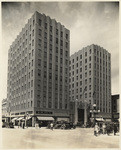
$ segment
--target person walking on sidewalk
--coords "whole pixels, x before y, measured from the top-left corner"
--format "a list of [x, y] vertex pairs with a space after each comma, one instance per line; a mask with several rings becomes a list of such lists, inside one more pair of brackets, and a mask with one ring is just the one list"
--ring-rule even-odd
[[111, 131], [109, 122], [106, 127], [106, 128], [107, 133], [108, 137]]
[[96, 123], [94, 127], [94, 135], [97, 136], [99, 132], [99, 127], [97, 123]]
[[51, 121], [50, 127], [52, 131], [53, 129], [53, 123]]
[[106, 124], [104, 122], [102, 125], [102, 131], [104, 135], [106, 132]]
[[115, 122], [114, 124], [114, 128], [113, 126], [114, 134], [115, 136], [117, 132], [117, 126]]

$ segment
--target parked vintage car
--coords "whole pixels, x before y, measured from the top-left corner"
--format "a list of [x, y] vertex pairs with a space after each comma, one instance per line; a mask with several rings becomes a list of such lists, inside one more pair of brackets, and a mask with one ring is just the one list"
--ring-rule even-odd
[[3, 122], [2, 124], [2, 128], [14, 128], [14, 126], [12, 122], [7, 123], [9, 122]]
[[[77, 127], [71, 122], [59, 122], [61, 121], [54, 123], [54, 124], [53, 128], [56, 129], [75, 129]], [[50, 124], [48, 124], [47, 129], [50, 129]]]

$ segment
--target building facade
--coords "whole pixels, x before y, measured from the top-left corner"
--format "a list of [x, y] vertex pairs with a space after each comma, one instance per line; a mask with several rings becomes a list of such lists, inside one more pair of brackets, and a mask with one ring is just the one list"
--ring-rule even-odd
[[35, 12], [33, 16], [28, 20], [28, 22], [17, 37], [10, 47], [8, 55], [8, 79], [7, 96], [9, 104], [9, 111], [13, 117], [17, 117], [27, 115], [32, 116], [33, 124], [36, 122], [36, 116], [54, 117], [56, 119], [60, 117], [69, 118], [69, 73], [68, 75], [69, 67], [70, 43], [70, 31], [54, 19], [52, 19], [44, 14], [40, 14], [39, 12]]
[[2, 117], [4, 117], [8, 115], [7, 104], [7, 99], [3, 99], [2, 102]]
[[[70, 107], [74, 106], [74, 101], [77, 100], [78, 102], [78, 106], [80, 109], [78, 113], [80, 116], [84, 115], [84, 108], [88, 109], [93, 109], [93, 104], [96, 104], [96, 110], [99, 110], [102, 115], [105, 113], [107, 114], [111, 114], [111, 54], [103, 48], [97, 45], [91, 44], [93, 45], [88, 46], [70, 56], [70, 69], [69, 67], [70, 72], [70, 80], [69, 78], [70, 84], [70, 89], [69, 93], [70, 97], [70, 100], [72, 103]], [[71, 112], [71, 116], [74, 116], [74, 108], [73, 108]], [[78, 117], [78, 121], [84, 121], [82, 120], [84, 120], [83, 116], [81, 120]]]
[[119, 109], [120, 107], [119, 94], [115, 95], [113, 95], [111, 96], [112, 100], [112, 120], [115, 121], [119, 119], [119, 114], [120, 110]]

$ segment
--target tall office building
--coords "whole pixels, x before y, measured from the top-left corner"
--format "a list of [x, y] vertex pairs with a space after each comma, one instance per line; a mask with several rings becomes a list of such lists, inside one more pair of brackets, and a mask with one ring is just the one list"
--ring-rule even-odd
[[79, 107], [83, 109], [80, 112], [81, 117], [83, 118], [84, 114], [84, 106], [83, 104], [87, 103], [91, 110], [94, 103], [95, 105], [96, 103], [96, 110], [100, 110], [100, 115], [101, 113], [102, 117], [106, 116], [103, 114], [110, 114], [111, 112], [111, 57], [110, 53], [103, 48], [99, 46], [93, 44], [93, 45], [88, 46], [70, 56], [70, 66], [69, 71], [70, 69], [70, 101], [74, 101], [77, 99], [83, 105]]
[[7, 97], [9, 104], [9, 111], [12, 117], [18, 117], [23, 116], [27, 114], [32, 117], [33, 121], [33, 126], [36, 121], [37, 116], [51, 117], [55, 117], [55, 119], [63, 117], [68, 118], [69, 116], [69, 67], [70, 43], [70, 31], [54, 19], [52, 19], [48, 16], [35, 12], [33, 16], [28, 20], [28, 22], [17, 37], [10, 47], [8, 57], [8, 78]]

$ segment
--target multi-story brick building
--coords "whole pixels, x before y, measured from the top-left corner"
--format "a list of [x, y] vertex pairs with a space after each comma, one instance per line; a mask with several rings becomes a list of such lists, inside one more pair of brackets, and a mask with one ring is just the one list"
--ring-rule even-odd
[[56, 118], [62, 117], [69, 118], [69, 73], [68, 75], [69, 67], [70, 43], [70, 31], [54, 19], [52, 19], [48, 16], [35, 12], [33, 16], [28, 20], [28, 22], [17, 37], [10, 47], [8, 55], [8, 78], [7, 97], [9, 105], [11, 116], [16, 117], [23, 116], [28, 114], [32, 117], [33, 123], [36, 122], [36, 116], [52, 117]]
[[120, 110], [118, 109], [120, 109], [120, 105], [119, 94], [115, 94], [117, 95], [113, 95], [111, 96], [112, 100], [112, 119], [113, 121], [117, 121], [118, 120], [120, 116], [119, 115]]
[[[104, 118], [104, 114], [111, 114], [111, 57], [110, 53], [103, 48], [99, 46], [93, 44], [93, 45], [88, 46], [77, 52], [70, 56], [70, 62], [70, 101], [76, 101], [74, 100], [78, 99], [82, 105], [80, 107], [81, 111], [79, 111], [82, 118], [85, 119], [83, 118], [84, 114], [84, 105], [86, 102], [88, 106], [92, 109], [93, 104], [96, 104], [96, 109], [101, 111], [100, 112], [100, 113]], [[72, 110], [71, 115], [75, 114]], [[82, 120], [79, 118], [78, 118], [79, 119], [78, 121]]]

